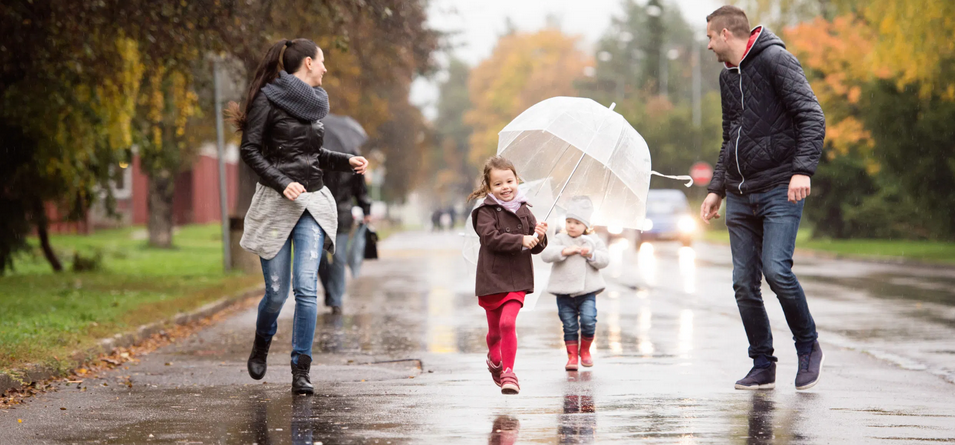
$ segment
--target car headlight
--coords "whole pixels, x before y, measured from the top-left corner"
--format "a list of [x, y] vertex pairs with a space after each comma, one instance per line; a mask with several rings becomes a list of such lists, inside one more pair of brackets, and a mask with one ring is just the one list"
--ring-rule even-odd
[[619, 235], [623, 232], [623, 228], [621, 226], [611, 225], [612, 226], [607, 226], [607, 230], [609, 234], [614, 235]]
[[696, 229], [696, 223], [694, 219], [690, 216], [687, 215], [682, 217], [678, 221], [678, 228], [680, 232], [685, 233], [693, 233]]
[[651, 219], [647, 218], [644, 219], [642, 231], [649, 231], [653, 229], [653, 223]]

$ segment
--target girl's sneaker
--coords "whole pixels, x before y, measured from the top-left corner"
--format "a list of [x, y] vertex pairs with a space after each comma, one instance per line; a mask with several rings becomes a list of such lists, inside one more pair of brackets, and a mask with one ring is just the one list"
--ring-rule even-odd
[[590, 347], [594, 339], [593, 337], [587, 338], [582, 336], [580, 343], [580, 351], [579, 353], [580, 357], [581, 365], [585, 367], [592, 367], [594, 364], [592, 357], [590, 353]]
[[501, 380], [502, 368], [503, 363], [498, 364], [494, 365], [489, 356], [486, 361], [488, 368], [494, 382], [498, 387], [502, 386]]
[[578, 347], [579, 345], [577, 341], [565, 341], [568, 357], [568, 361], [565, 366], [566, 371], [578, 371]]
[[508, 367], [501, 375], [501, 390], [502, 394], [510, 395], [514, 395], [519, 394], [520, 390], [518, 380], [514, 372]]

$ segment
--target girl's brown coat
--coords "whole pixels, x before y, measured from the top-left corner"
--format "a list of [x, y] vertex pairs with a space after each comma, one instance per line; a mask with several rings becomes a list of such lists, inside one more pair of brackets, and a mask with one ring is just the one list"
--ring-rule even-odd
[[474, 228], [481, 240], [481, 246], [478, 259], [475, 292], [477, 296], [482, 296], [508, 292], [524, 291], [531, 294], [534, 290], [534, 280], [532, 254], [539, 254], [547, 245], [546, 235], [532, 250], [523, 250], [523, 235], [533, 235], [537, 220], [524, 202], [515, 214], [506, 210], [488, 196], [481, 206], [475, 209], [471, 215]]

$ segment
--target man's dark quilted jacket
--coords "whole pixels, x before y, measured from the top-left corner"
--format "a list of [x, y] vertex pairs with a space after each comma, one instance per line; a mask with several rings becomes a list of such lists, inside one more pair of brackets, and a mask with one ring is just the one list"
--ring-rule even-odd
[[787, 51], [781, 39], [762, 27], [754, 29], [756, 39], [738, 67], [727, 66], [720, 74], [723, 120], [723, 143], [708, 191], [724, 196], [728, 192], [745, 194], [765, 191], [781, 184], [788, 184], [794, 174], [813, 176], [818, 164], [825, 136], [825, 117], [797, 59]]
[[[365, 183], [365, 176], [349, 172], [328, 171], [324, 173], [324, 182], [336, 200], [338, 211], [338, 234], [348, 234], [354, 222], [354, 218], [351, 211], [353, 206], [358, 204], [362, 209], [365, 216], [370, 215], [371, 201], [368, 195]], [[358, 156], [358, 152], [345, 154]]]

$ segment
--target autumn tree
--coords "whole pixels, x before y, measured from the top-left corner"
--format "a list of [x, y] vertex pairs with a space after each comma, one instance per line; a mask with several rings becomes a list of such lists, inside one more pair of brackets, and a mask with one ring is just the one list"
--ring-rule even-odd
[[953, 131], [941, 123], [952, 120], [953, 89], [950, 71], [955, 62], [953, 43], [942, 36], [955, 34], [952, 5], [944, 2], [877, 0], [858, 4], [854, 13], [841, 15], [831, 20], [818, 19], [787, 29], [785, 35], [791, 49], [801, 60], [827, 116], [827, 135], [825, 155], [814, 179], [818, 204], [807, 210], [807, 217], [816, 224], [816, 234], [837, 237], [863, 236], [955, 239], [955, 203], [949, 191], [955, 184], [955, 166], [951, 161]]
[[139, 43], [124, 33], [113, 2], [85, 1], [67, 2], [35, 0], [4, 3], [0, 8], [0, 109], [0, 150], [3, 156], [0, 169], [0, 273], [12, 266], [13, 254], [26, 246], [25, 239], [31, 230], [36, 230], [44, 255], [56, 272], [63, 269], [47, 236], [46, 203], [54, 203], [68, 220], [81, 218], [96, 199], [105, 194], [107, 204], [111, 203], [109, 182], [119, 161], [127, 159], [132, 139], [132, 122], [136, 109], [135, 94], [142, 72]]
[[498, 133], [506, 124], [531, 105], [550, 97], [565, 95], [575, 95], [574, 81], [583, 75], [584, 67], [588, 65], [588, 57], [576, 47], [580, 39], [566, 35], [557, 29], [550, 28], [533, 33], [513, 33], [500, 38], [490, 57], [472, 70], [469, 81], [468, 91], [474, 106], [465, 116], [465, 123], [471, 127], [469, 162], [473, 165], [483, 165], [485, 159], [496, 152]]
[[460, 199], [470, 193], [473, 186], [475, 174], [481, 167], [468, 162], [469, 142], [472, 130], [464, 121], [465, 115], [472, 107], [468, 90], [470, 68], [462, 61], [452, 57], [447, 68], [447, 79], [439, 84], [439, 97], [437, 105], [437, 116], [434, 122], [434, 142], [427, 159], [427, 167], [432, 184], [430, 188], [439, 195], [438, 199], [444, 202]]

